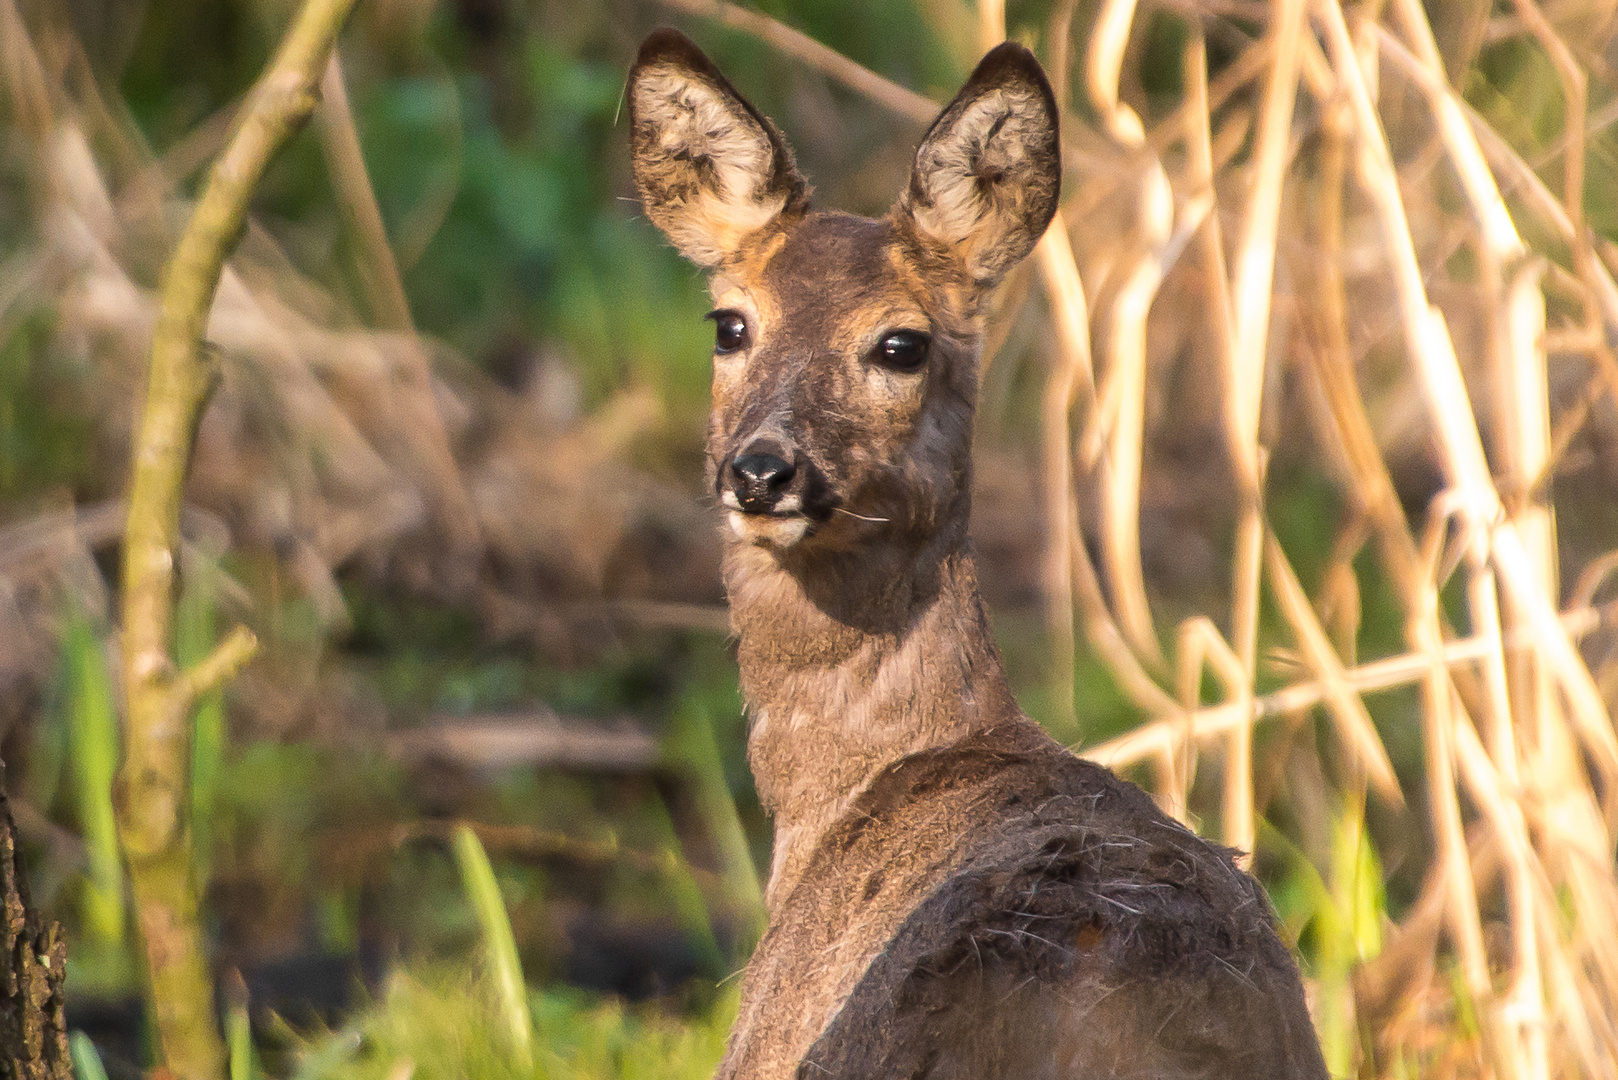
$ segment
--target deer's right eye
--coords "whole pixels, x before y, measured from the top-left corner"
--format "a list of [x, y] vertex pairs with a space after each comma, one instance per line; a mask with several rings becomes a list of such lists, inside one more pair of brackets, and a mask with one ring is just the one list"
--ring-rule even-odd
[[721, 310], [710, 313], [707, 317], [714, 322], [716, 331], [715, 352], [722, 354], [734, 352], [746, 346], [748, 342], [748, 328], [746, 320], [740, 313], [728, 310]]

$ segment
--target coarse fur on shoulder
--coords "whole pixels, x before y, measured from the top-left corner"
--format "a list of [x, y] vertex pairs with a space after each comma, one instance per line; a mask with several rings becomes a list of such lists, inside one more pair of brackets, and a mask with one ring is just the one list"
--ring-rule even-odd
[[[810, 1077], [924, 1076], [934, 1080], [992, 1077], [1309, 1077], [1318, 1053], [1295, 969], [1277, 937], [1267, 900], [1226, 851], [1210, 845], [1162, 814], [1142, 791], [1068, 752], [1019, 717], [949, 745], [909, 756], [880, 773], [829, 831], [789, 895], [780, 898], [748, 973], [760, 995], [746, 999], [722, 1078], [794, 1074]], [[848, 899], [859, 897], [863, 926], [850, 926]], [[769, 1007], [782, 994], [794, 998], [792, 1011]]]

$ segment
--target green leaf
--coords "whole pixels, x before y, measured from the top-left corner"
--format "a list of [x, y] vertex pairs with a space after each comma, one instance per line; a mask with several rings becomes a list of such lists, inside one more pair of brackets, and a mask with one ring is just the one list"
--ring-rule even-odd
[[531, 1033], [532, 1022], [528, 1008], [526, 986], [511, 924], [498, 884], [484, 848], [471, 828], [461, 824], [454, 831], [453, 848], [467, 898], [480, 925], [488, 961], [496, 986], [500, 1007], [513, 1055], [524, 1068], [532, 1067]]
[[88, 854], [88, 870], [83, 897], [85, 930], [105, 942], [122, 942], [124, 926], [124, 877], [111, 792], [121, 750], [114, 690], [103, 643], [88, 617], [75, 611], [68, 619], [63, 648], [71, 769], [80, 827]]

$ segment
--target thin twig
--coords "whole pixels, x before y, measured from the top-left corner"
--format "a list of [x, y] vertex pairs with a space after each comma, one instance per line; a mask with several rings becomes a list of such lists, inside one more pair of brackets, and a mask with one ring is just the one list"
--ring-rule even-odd
[[892, 110], [921, 124], [930, 124], [939, 112], [939, 104], [877, 74], [808, 36], [772, 18], [724, 0], [659, 0], [666, 6], [694, 16], [714, 19], [747, 32]]
[[[225, 1055], [212, 1012], [213, 995], [198, 915], [194, 873], [184, 817], [187, 746], [185, 726], [176, 722], [178, 694], [170, 648], [173, 613], [173, 578], [183, 484], [198, 416], [215, 377], [202, 352], [204, 331], [226, 257], [242, 231], [249, 200], [271, 158], [314, 109], [321, 72], [354, 0], [308, 0], [296, 17], [274, 60], [255, 88], [243, 121], [213, 171], [164, 276], [161, 311], [152, 344], [150, 383], [135, 443], [122, 571], [122, 673], [128, 719], [126, 757], [119, 779], [119, 822], [146, 952], [150, 993], [164, 1065], [181, 1080], [219, 1080]], [[252, 638], [234, 635], [212, 669], [222, 676], [246, 658]]]

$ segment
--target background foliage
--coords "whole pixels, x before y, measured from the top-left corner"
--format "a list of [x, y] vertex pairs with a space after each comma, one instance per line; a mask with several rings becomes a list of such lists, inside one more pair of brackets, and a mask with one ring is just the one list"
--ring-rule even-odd
[[[265, 651], [228, 693], [197, 708], [191, 757], [192, 819], [233, 1076], [706, 1075], [720, 1053], [736, 970], [761, 927], [756, 867], [768, 866], [769, 830], [751, 790], [701, 460], [710, 344], [704, 285], [636, 211], [621, 115], [622, 78], [639, 39], [660, 23], [681, 25], [790, 137], [822, 204], [877, 215], [899, 190], [923, 119], [887, 108], [698, 1], [364, 0], [340, 52], [366, 175], [343, 174], [318, 122], [297, 136], [262, 184], [209, 327], [224, 375], [201, 426], [185, 512], [177, 651], [190, 664], [233, 622], [252, 625]], [[1001, 644], [1023, 707], [1065, 741], [1087, 747], [1228, 697], [1182, 629], [1206, 611], [1213, 635], [1240, 644], [1243, 452], [1226, 431], [1232, 409], [1209, 244], [1239, 261], [1261, 186], [1272, 5], [1196, 0], [1140, 5], [1116, 47], [1116, 97], [1093, 86], [1099, 28], [1128, 4], [1010, 4], [1008, 29], [1053, 65], [1067, 110], [1067, 213], [1095, 349], [1094, 387], [1051, 410], [1051, 385], [1076, 362], [1055, 308], [1065, 299], [1032, 262], [1009, 282], [992, 323], [979, 430], [976, 542]], [[0, 0], [0, 742], [42, 896], [70, 930], [70, 1021], [93, 1037], [114, 1080], [152, 1056], [111, 814], [119, 711], [106, 663], [119, 617], [108, 591], [160, 271], [205, 169], [292, 14], [287, 0]], [[1413, 67], [1410, 5], [1353, 5], [1349, 21], [1375, 87], [1426, 288], [1449, 322], [1508, 513], [1554, 512], [1558, 606], [1597, 616], [1583, 653], [1609, 703], [1616, 683], [1597, 595], [1618, 532], [1609, 259], [1618, 230], [1610, 5], [1522, 2], [1428, 7], [1446, 76], [1497, 146], [1489, 161], [1526, 242], [1518, 262], [1494, 267]], [[1543, 858], [1528, 935], [1480, 794], [1459, 797], [1485, 957], [1481, 983], [1456, 941], [1430, 767], [1433, 702], [1410, 680], [1362, 702], [1403, 797], [1374, 796], [1337, 715], [1313, 698], [1257, 725], [1247, 797], [1258, 813], [1255, 867], [1303, 955], [1330, 1064], [1337, 1075], [1575, 1075], [1613, 1040], [1613, 979], [1590, 921], [1612, 906], [1612, 777], [1587, 745], [1556, 766], [1598, 809], [1579, 872]], [[1258, 609], [1248, 696], [1323, 678], [1297, 627], [1315, 624], [1342, 668], [1403, 653], [1415, 589], [1384, 550], [1399, 528], [1422, 543], [1447, 638], [1481, 633], [1475, 537], [1434, 511], [1454, 484], [1402, 332], [1377, 221], [1325, 36], [1310, 28], [1284, 154], [1268, 352], [1260, 352], [1263, 517], [1307, 595], [1301, 615], [1269, 587]], [[901, 86], [944, 101], [979, 55], [983, 11], [963, 0], [784, 0], [750, 6]], [[1541, 274], [1549, 328], [1539, 342], [1555, 457], [1525, 482], [1504, 444], [1528, 403], [1505, 382], [1494, 314], [1525, 267]], [[1194, 773], [1152, 757], [1115, 756], [1209, 834], [1230, 836], [1229, 755], [1212, 742]], [[1395, 504], [1378, 506], [1319, 357], [1341, 354]], [[1513, 666], [1514, 721], [1531, 744], [1562, 702]], [[1066, 544], [1102, 568], [1095, 597], [1060, 598], [1048, 555]], [[1541, 855], [1562, 837], [1530, 777], [1511, 789]], [[1118, 496], [1119, 420], [1139, 415], [1139, 481]], [[1044, 486], [1054, 443], [1073, 468], [1074, 529]], [[1131, 603], [1160, 642], [1094, 649], [1114, 618], [1130, 637]], [[382, 284], [396, 265], [421, 343], [396, 324]], [[1159, 275], [1135, 324], [1117, 314], [1140, 266]], [[1134, 503], [1140, 596], [1113, 547]], [[1489, 716], [1482, 668], [1453, 676], [1464, 707]], [[1186, 115], [1205, 118], [1212, 171], [1198, 173]], [[379, 253], [355, 214], [374, 195], [389, 245]], [[1522, 988], [1528, 940], [1545, 953], [1537, 1002]], [[1187, 53], [1206, 56], [1207, 98], [1195, 103]], [[1572, 136], [1584, 174], [1562, 190]]]

